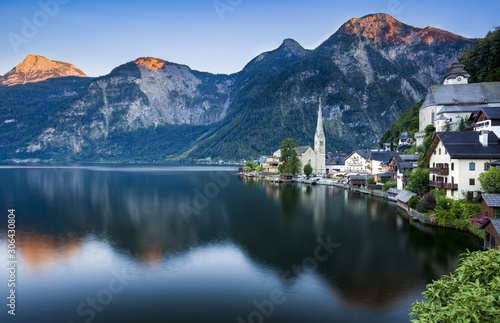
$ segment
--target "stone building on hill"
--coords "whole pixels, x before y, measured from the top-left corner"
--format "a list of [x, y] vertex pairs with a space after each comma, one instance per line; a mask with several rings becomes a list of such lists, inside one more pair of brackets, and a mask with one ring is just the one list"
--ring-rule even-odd
[[419, 111], [419, 132], [415, 134], [417, 146], [423, 143], [424, 129], [429, 125], [433, 124], [438, 132], [449, 130], [454, 131], [458, 129], [461, 122], [471, 121], [470, 117], [477, 114], [482, 108], [500, 108], [500, 82], [468, 83], [469, 74], [464, 69], [464, 65], [457, 63], [453, 63], [444, 79], [443, 84], [439, 85], [431, 85], [427, 95]]

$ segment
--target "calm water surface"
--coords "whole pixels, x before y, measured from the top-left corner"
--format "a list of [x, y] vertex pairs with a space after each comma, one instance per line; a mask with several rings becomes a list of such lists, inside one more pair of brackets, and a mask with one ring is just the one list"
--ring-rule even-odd
[[[410, 303], [420, 298], [426, 284], [457, 267], [459, 253], [480, 248], [481, 243], [476, 238], [458, 232], [426, 227], [398, 216], [396, 204], [331, 187], [275, 184], [239, 179], [233, 169], [175, 167], [114, 167], [59, 168], [0, 168], [0, 211], [3, 216], [0, 233], [0, 262], [7, 264], [7, 209], [15, 207], [17, 238], [16, 317], [9, 316], [5, 302], [0, 313], [0, 322], [316, 322], [407, 322]], [[8, 272], [2, 269], [0, 273], [0, 291], [6, 301]]]

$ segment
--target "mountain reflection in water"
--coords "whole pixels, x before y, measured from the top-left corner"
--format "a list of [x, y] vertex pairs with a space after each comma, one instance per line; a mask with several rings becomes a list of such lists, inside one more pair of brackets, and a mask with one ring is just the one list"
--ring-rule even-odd
[[[455, 269], [461, 252], [481, 248], [478, 239], [462, 233], [418, 225], [398, 216], [396, 205], [385, 200], [330, 187], [270, 183], [238, 178], [233, 169], [157, 167], [153, 168], [115, 167], [85, 167], [81, 168], [0, 168], [2, 181], [14, 184], [0, 188], [0, 201], [4, 208], [16, 208], [19, 268], [19, 303], [18, 318], [23, 321], [54, 322], [51, 318], [56, 317], [63, 321], [83, 322], [91, 316], [78, 314], [77, 307], [89, 297], [95, 297], [118, 273], [127, 272], [134, 276], [101, 312], [95, 311], [94, 322], [120, 321], [125, 322], [236, 322], [238, 317], [245, 320], [256, 308], [255, 304], [269, 299], [274, 290], [282, 291], [285, 302], [276, 306], [265, 322], [395, 322], [408, 321], [408, 308], [412, 301], [419, 298], [427, 283]], [[319, 241], [338, 244], [329, 254]], [[6, 251], [6, 236], [2, 231], [0, 246]], [[318, 247], [326, 259], [313, 258]], [[0, 273], [0, 281], [6, 281], [6, 271]], [[0, 260], [6, 260], [6, 253], [2, 253]]]

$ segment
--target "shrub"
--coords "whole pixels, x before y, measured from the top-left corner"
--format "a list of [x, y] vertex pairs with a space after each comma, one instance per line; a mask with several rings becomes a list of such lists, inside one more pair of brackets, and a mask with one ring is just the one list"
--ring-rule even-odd
[[423, 195], [420, 205], [421, 209], [425, 211], [430, 210], [434, 210], [436, 204], [436, 200], [434, 196], [433, 192], [429, 192]]
[[418, 211], [420, 210], [420, 206], [421, 200], [419, 196], [415, 195], [409, 199], [408, 204], [409, 207]]
[[385, 183], [384, 184], [382, 188], [383, 191], [387, 191], [391, 188], [397, 188], [397, 181], [395, 180], [390, 180]]
[[423, 292], [424, 300], [414, 302], [411, 307], [410, 314], [413, 322], [497, 322], [500, 315], [500, 250], [487, 250], [489, 251], [468, 253], [462, 255], [461, 262], [455, 272], [444, 276], [427, 285], [426, 291]]

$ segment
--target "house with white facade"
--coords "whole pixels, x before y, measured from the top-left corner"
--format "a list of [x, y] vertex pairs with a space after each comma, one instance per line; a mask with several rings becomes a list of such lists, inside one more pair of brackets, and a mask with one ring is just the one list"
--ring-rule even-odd
[[327, 155], [326, 158], [325, 162], [326, 172], [327, 174], [331, 175], [335, 173], [341, 173], [345, 172], [345, 160], [347, 156], [347, 155], [340, 153], [336, 153], [338, 154]]
[[475, 132], [438, 132], [434, 137], [424, 157], [430, 164], [430, 174], [429, 183], [431, 187], [445, 190], [447, 197], [459, 199], [469, 196], [482, 189], [478, 179], [479, 174], [489, 169], [491, 162], [500, 159], [500, 145], [498, 136], [493, 131], [483, 131]]
[[356, 150], [347, 156], [345, 160], [345, 171], [348, 173], [368, 173], [369, 157], [369, 152], [364, 150]]
[[482, 108], [475, 118], [475, 131], [483, 131], [481, 130], [493, 131], [500, 138], [500, 108]]
[[393, 156], [398, 153], [394, 151], [369, 151], [368, 156], [368, 161], [367, 159], [368, 164], [367, 168], [372, 175], [376, 175], [389, 172], [390, 170], [389, 162]]
[[375, 151], [366, 150], [356, 150], [346, 157], [345, 162], [345, 171], [349, 173], [362, 174], [368, 173], [369, 174], [376, 175], [389, 172], [389, 162], [392, 157], [398, 153], [394, 151], [374, 150]]
[[395, 154], [389, 162], [389, 171], [391, 175], [391, 179], [397, 181], [397, 189], [402, 190], [404, 189], [408, 182], [408, 174], [417, 168], [419, 155], [417, 154]]

